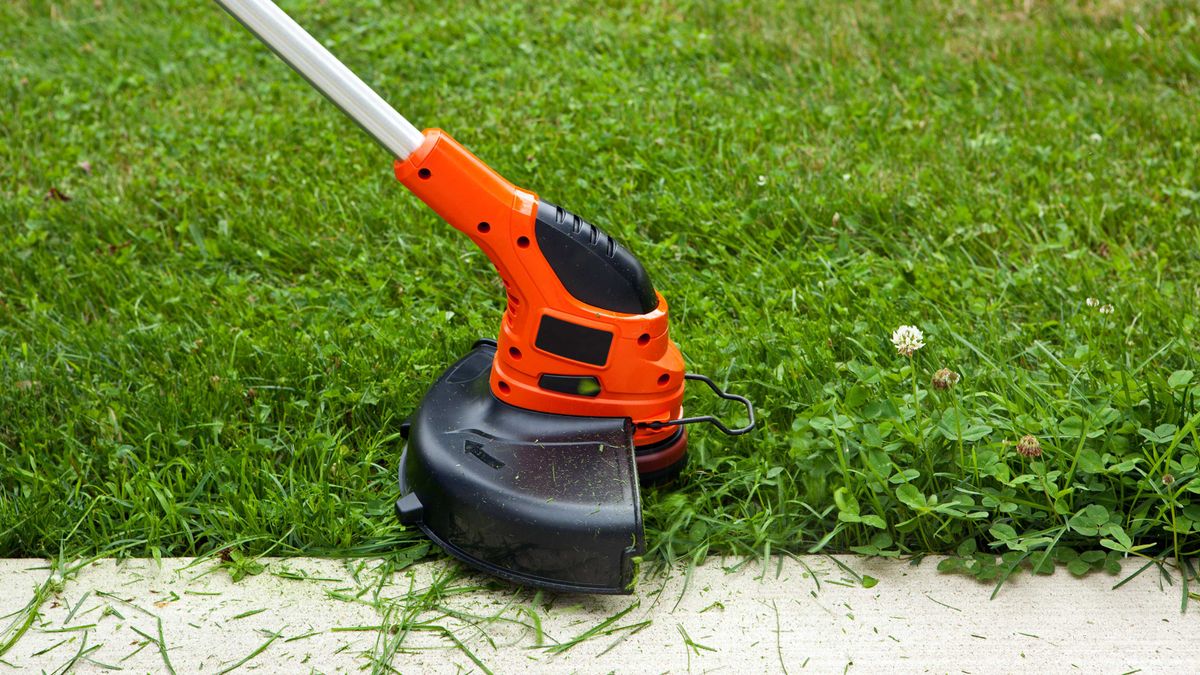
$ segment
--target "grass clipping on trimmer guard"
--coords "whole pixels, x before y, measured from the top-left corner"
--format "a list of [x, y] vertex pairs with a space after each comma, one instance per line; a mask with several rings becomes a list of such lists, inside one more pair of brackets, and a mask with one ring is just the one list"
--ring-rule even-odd
[[[269, 0], [217, 0], [221, 5], [395, 156], [395, 177], [451, 225], [468, 236], [488, 256], [502, 280], [508, 296], [498, 340], [481, 340], [435, 382], [404, 427], [408, 442], [401, 461], [398, 515], [453, 555], [482, 570], [517, 583], [573, 592], [626, 593], [632, 591], [638, 557], [645, 551], [638, 482], [665, 480], [678, 474], [686, 461], [687, 423], [709, 422], [732, 436], [750, 431], [755, 421], [749, 400], [722, 392], [709, 378], [685, 373], [681, 352], [669, 336], [667, 304], [635, 256], [592, 224], [513, 185], [438, 128], [420, 132]], [[710, 416], [681, 418], [686, 380], [704, 381], [719, 396], [746, 405], [748, 425], [732, 430]]]

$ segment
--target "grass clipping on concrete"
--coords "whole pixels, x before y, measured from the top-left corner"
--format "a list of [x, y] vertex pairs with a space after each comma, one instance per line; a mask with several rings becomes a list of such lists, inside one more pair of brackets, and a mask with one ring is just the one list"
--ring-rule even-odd
[[[1114, 566], [1121, 555], [1192, 556], [1200, 543], [1196, 377], [1200, 222], [1200, 31], [1194, 2], [962, 3], [717, 3], [632, 7], [588, 3], [386, 8], [368, 3], [292, 1], [286, 8], [419, 125], [443, 127], [510, 179], [597, 222], [639, 254], [667, 299], [689, 367], [756, 401], [760, 430], [736, 440], [696, 428], [689, 467], [678, 485], [644, 494], [649, 560], [816, 550], [896, 555], [959, 551], [954, 568], [993, 579], [1019, 563], [1045, 571], [1057, 560], [1076, 573]], [[15, 1], [0, 6], [0, 131], [0, 556], [240, 553], [388, 554], [420, 540], [393, 519], [400, 423], [435, 377], [478, 337], [495, 335], [505, 293], [483, 255], [397, 185], [382, 151], [214, 5]], [[904, 356], [890, 338], [900, 325], [916, 326], [924, 346]], [[737, 415], [695, 391], [687, 409]]]

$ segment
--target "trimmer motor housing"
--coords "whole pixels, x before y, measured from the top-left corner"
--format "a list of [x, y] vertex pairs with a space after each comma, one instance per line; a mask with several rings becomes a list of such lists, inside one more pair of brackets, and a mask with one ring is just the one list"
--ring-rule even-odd
[[427, 130], [423, 144], [405, 159], [395, 161], [396, 177], [451, 225], [467, 235], [479, 246], [499, 273], [507, 293], [507, 306], [500, 326], [497, 353], [488, 383], [497, 398], [519, 408], [563, 415], [628, 418], [635, 424], [635, 443], [645, 446], [667, 440], [678, 430], [671, 428], [652, 429], [644, 424], [679, 418], [684, 391], [684, 360], [669, 335], [667, 301], [654, 289], [641, 263], [615, 240], [577, 215], [515, 187], [442, 131]]

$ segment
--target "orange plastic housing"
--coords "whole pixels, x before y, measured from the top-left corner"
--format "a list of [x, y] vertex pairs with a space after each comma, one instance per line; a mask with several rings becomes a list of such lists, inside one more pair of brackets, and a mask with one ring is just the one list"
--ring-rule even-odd
[[[395, 161], [395, 177], [452, 226], [466, 234], [486, 254], [498, 272], [507, 291], [507, 304], [498, 338], [498, 349], [489, 383], [497, 398], [517, 407], [550, 413], [604, 417], [629, 417], [636, 423], [679, 418], [684, 391], [684, 362], [677, 346], [669, 337], [667, 303], [659, 293], [657, 309], [645, 314], [621, 314], [581, 303], [566, 290], [538, 248], [535, 227], [538, 199], [535, 194], [515, 187], [440, 129], [426, 130], [424, 143], [406, 159]], [[606, 363], [598, 366], [576, 361], [542, 350], [534, 345], [543, 315], [614, 334]], [[544, 389], [538, 385], [542, 374], [592, 376], [600, 382], [600, 392], [594, 396], [572, 395]], [[676, 433], [673, 426], [657, 430], [638, 428], [634, 441], [640, 446], [665, 440]]]

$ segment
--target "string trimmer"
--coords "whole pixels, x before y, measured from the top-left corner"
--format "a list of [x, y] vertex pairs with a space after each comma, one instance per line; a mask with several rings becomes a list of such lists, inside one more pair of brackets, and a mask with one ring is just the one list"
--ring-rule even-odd
[[[660, 481], [677, 475], [686, 462], [687, 424], [707, 421], [730, 435], [744, 434], [755, 426], [750, 401], [724, 392], [707, 377], [686, 373], [681, 353], [668, 334], [668, 304], [654, 288], [643, 266], [629, 251], [591, 223], [529, 191], [515, 187], [439, 128], [419, 131], [269, 0], [216, 0], [394, 156], [395, 177], [453, 227], [466, 234], [484, 252], [499, 273], [508, 297], [497, 340], [481, 340], [434, 383], [402, 429], [408, 441], [400, 463], [398, 515], [447, 551], [477, 568], [511, 581], [558, 590], [603, 593], [630, 592], [644, 545], [638, 481]], [[702, 381], [721, 397], [745, 404], [749, 424], [732, 430], [711, 416], [681, 417], [686, 380]]]

